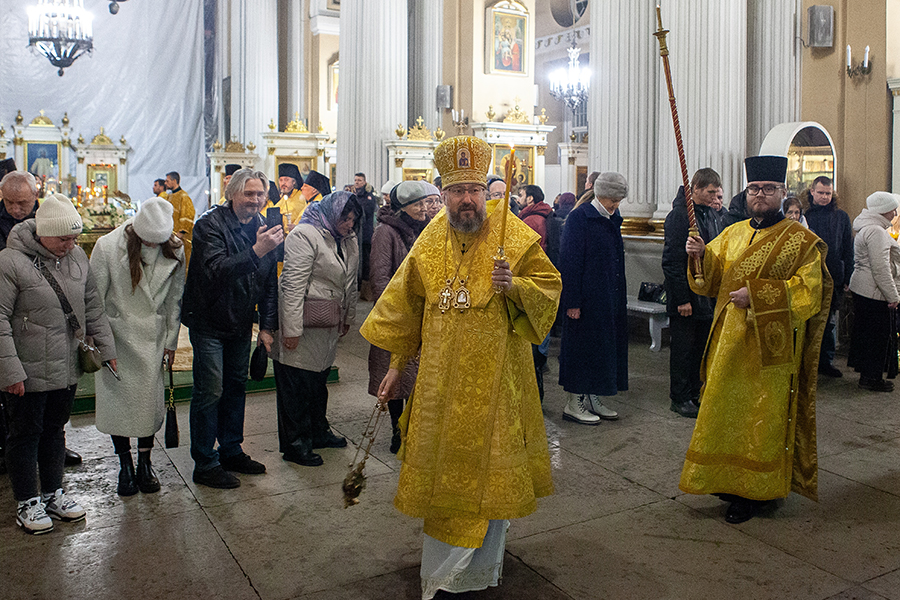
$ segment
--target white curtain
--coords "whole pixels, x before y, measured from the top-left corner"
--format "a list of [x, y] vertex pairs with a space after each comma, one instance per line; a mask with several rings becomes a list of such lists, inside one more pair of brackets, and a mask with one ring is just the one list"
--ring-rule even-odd
[[[64, 112], [68, 112], [73, 142], [81, 133], [87, 142], [103, 127], [115, 142], [123, 135], [133, 149], [128, 158], [129, 196], [138, 201], [152, 197], [152, 181], [170, 171], [180, 172], [182, 186], [191, 196], [199, 211], [205, 207], [207, 185], [203, 116], [203, 2], [176, 0], [137, 1], [122, 3], [118, 15], [109, 14], [107, 0], [85, 0], [85, 8], [93, 14], [94, 52], [79, 58], [60, 78], [47, 59], [29, 51], [26, 8], [37, 0], [0, 0], [0, 123], [5, 125], [9, 137], [16, 113], [20, 108], [27, 124], [41, 109], [59, 126]], [[74, 152], [70, 163], [75, 166]]]

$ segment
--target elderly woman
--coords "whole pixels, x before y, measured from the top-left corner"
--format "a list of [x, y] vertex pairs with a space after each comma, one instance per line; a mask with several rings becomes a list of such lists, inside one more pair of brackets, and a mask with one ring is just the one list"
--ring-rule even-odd
[[52, 517], [65, 521], [79, 521], [85, 518], [85, 510], [63, 491], [62, 480], [65, 446], [64, 424], [68, 421], [81, 371], [78, 359], [78, 340], [85, 335], [92, 336], [102, 358], [115, 369], [115, 346], [86, 254], [75, 242], [82, 229], [82, 222], [70, 199], [55, 193], [44, 200], [34, 217], [15, 226], [10, 233], [6, 249], [0, 252], [0, 388], [3, 392], [8, 428], [6, 459], [14, 496], [17, 501], [17, 522], [27, 533], [38, 534], [53, 530]]
[[435, 185], [431, 184], [427, 184], [428, 194], [424, 199], [424, 203], [426, 211], [426, 215], [429, 221], [434, 218], [443, 207], [444, 205], [440, 189]]
[[900, 279], [900, 246], [887, 232], [900, 204], [900, 196], [886, 192], [875, 192], [866, 199], [866, 206], [852, 224], [856, 233], [854, 241], [854, 269], [849, 286], [854, 302], [854, 317], [848, 365], [860, 372], [859, 387], [870, 391], [889, 392], [894, 389], [893, 383], [884, 379], [885, 371], [890, 378], [898, 374], [896, 312], [900, 297], [897, 284]]
[[614, 420], [618, 418], [617, 412], [605, 406], [600, 399], [604, 396], [613, 396], [628, 389], [627, 366], [627, 301], [625, 283], [624, 248], [620, 229], [623, 219], [617, 208], [627, 194], [628, 187], [625, 178], [616, 172], [600, 173], [595, 179], [592, 196], [585, 195], [568, 215], [560, 247], [559, 268], [564, 283], [559, 307], [566, 312], [561, 342], [559, 382], [569, 396], [563, 414], [564, 419], [587, 425], [598, 425], [601, 419]]
[[[150, 461], [155, 434], [162, 425], [165, 413], [163, 365], [168, 367], [174, 359], [180, 326], [180, 307], [185, 278], [183, 243], [172, 233], [173, 209], [171, 204], [159, 197], [143, 201], [137, 215], [97, 241], [90, 259], [98, 290], [111, 326], [118, 354], [122, 361], [119, 381], [110, 371], [102, 370], [95, 376], [96, 394], [96, 426], [99, 431], [109, 434], [120, 463], [117, 492], [120, 496], [158, 492], [160, 485]], [[138, 465], [135, 473], [130, 443], [131, 437], [138, 438]]]
[[321, 456], [312, 450], [327, 447], [338, 448], [346, 446], [347, 441], [331, 432], [326, 416], [327, 400], [327, 378], [335, 357], [338, 339], [348, 331], [356, 309], [359, 254], [357, 238], [363, 209], [354, 195], [346, 192], [334, 192], [306, 209], [300, 222], [286, 238], [284, 248], [284, 268], [279, 283], [279, 342], [273, 349], [280, 450], [285, 460], [306, 466], [317, 466], [323, 463]]
[[[392, 204], [381, 208], [378, 214], [379, 227], [374, 232], [370, 262], [370, 278], [376, 302], [405, 258], [413, 244], [429, 221], [426, 211], [425, 201], [433, 195], [434, 186], [422, 181], [404, 181], [395, 187], [390, 194]], [[398, 422], [403, 410], [404, 402], [409, 396], [415, 383], [419, 363], [415, 360], [408, 364], [394, 392], [394, 398], [389, 399], [388, 404], [392, 425], [391, 452], [396, 454], [402, 444]], [[390, 352], [371, 345], [368, 359], [369, 375], [368, 393], [377, 398], [379, 387], [390, 366]]]

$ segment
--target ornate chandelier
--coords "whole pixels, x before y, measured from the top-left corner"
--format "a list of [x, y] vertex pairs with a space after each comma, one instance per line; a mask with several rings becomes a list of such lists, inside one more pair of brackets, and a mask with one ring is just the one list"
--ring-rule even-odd
[[73, 62], [83, 54], [92, 52], [92, 16], [84, 9], [83, 0], [39, 0], [38, 5], [28, 8], [29, 47], [47, 58], [52, 65], [59, 68], [58, 75], [62, 77], [65, 68], [71, 66]]
[[573, 38], [572, 45], [567, 51], [569, 55], [568, 67], [557, 70], [550, 75], [550, 92], [553, 97], [563, 102], [573, 111], [583, 102], [587, 100], [590, 82], [590, 69], [581, 68], [579, 62], [580, 49], [576, 45]]

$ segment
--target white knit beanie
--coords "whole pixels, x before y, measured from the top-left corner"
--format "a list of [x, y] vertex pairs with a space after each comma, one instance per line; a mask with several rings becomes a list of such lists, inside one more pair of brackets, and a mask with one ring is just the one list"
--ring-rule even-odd
[[173, 233], [174, 224], [173, 215], [173, 205], [165, 199], [155, 197], [144, 201], [140, 205], [139, 210], [132, 223], [133, 230], [143, 242], [154, 244], [161, 244], [167, 241]]
[[898, 200], [898, 195], [883, 191], [877, 191], [868, 196], [866, 200], [866, 205], [869, 210], [881, 214], [888, 213], [898, 208], [899, 203]]
[[43, 199], [35, 215], [37, 237], [60, 237], [81, 234], [83, 225], [82, 219], [70, 199], [61, 194], [55, 193]]

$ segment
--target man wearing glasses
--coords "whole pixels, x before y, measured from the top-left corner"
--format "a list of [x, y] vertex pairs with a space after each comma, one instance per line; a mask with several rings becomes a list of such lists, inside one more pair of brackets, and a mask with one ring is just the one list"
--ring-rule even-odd
[[785, 195], [786, 156], [758, 156], [745, 159], [748, 184], [745, 192], [750, 219], [729, 227], [707, 245], [698, 237], [687, 238], [687, 255], [702, 259], [702, 276], [689, 261], [688, 280], [694, 293], [718, 298], [704, 361], [704, 385], [697, 422], [687, 454], [679, 488], [693, 494], [714, 494], [730, 504], [725, 516], [728, 523], [740, 523], [750, 519], [770, 501], [787, 496], [792, 490], [815, 500], [817, 496], [817, 458], [815, 436], [815, 397], [819, 351], [828, 315], [833, 283], [823, 261], [828, 248], [813, 232], [780, 213]]
[[238, 487], [241, 481], [228, 471], [246, 474], [263, 474], [266, 466], [251, 459], [242, 449], [246, 383], [248, 372], [253, 321], [258, 308], [259, 340], [270, 352], [277, 323], [277, 253], [273, 252], [284, 240], [283, 227], [267, 228], [259, 213], [267, 201], [268, 179], [264, 173], [244, 168], [234, 173], [225, 190], [226, 203], [211, 208], [200, 217], [194, 227], [194, 249], [183, 295], [182, 320], [189, 330], [193, 354], [193, 389], [190, 410], [191, 455], [195, 464], [193, 482], [206, 486], [225, 489]]

